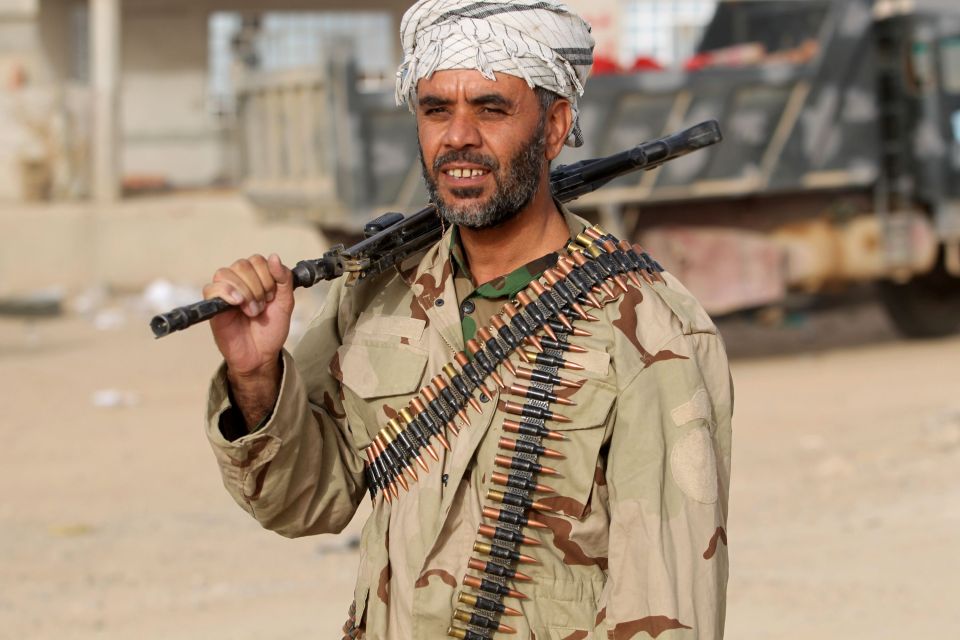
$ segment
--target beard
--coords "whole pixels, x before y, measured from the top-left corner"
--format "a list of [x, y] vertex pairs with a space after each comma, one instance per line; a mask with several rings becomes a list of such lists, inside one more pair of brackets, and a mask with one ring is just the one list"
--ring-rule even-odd
[[[532, 136], [520, 146], [518, 152], [511, 157], [504, 170], [496, 158], [468, 150], [452, 151], [437, 157], [433, 164], [432, 171], [428, 171], [420, 146], [420, 157], [423, 176], [431, 201], [445, 221], [470, 229], [484, 229], [494, 227], [513, 218], [530, 203], [540, 185], [545, 159], [545, 123], [542, 118]], [[436, 177], [442, 165], [451, 162], [463, 162], [477, 165], [489, 171], [493, 177], [495, 185], [494, 193], [485, 201], [479, 200], [483, 192], [483, 187], [452, 188], [451, 193], [455, 198], [469, 200], [455, 205], [446, 201], [440, 194]]]

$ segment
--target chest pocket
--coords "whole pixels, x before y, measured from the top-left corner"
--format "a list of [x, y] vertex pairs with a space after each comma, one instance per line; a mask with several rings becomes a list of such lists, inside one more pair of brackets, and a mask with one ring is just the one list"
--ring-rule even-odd
[[548, 427], [562, 433], [568, 440], [555, 445], [546, 440], [545, 445], [561, 450], [566, 458], [560, 461], [545, 460], [546, 464], [556, 467], [563, 477], [556, 480], [550, 478], [544, 481], [557, 489], [557, 495], [539, 499], [567, 516], [580, 519], [585, 517], [595, 479], [600, 449], [606, 439], [606, 420], [616, 396], [615, 389], [608, 384], [595, 380], [587, 380], [586, 384], [570, 398], [579, 403], [573, 407], [555, 407], [561, 413], [572, 419], [569, 423], [551, 422]]
[[342, 378], [345, 412], [358, 446], [365, 447], [398, 408], [402, 406], [419, 388], [428, 358], [426, 351], [418, 346], [425, 325], [423, 321], [407, 317], [371, 316], [363, 313], [352, 331], [344, 335], [344, 342], [337, 350]]

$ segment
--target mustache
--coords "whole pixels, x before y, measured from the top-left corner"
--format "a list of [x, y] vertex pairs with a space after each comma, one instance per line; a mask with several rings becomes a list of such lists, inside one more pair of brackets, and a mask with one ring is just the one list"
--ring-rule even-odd
[[500, 165], [496, 158], [472, 151], [466, 150], [456, 150], [448, 152], [437, 157], [434, 161], [432, 169], [435, 173], [440, 171], [440, 169], [444, 164], [456, 162], [463, 162], [478, 165], [491, 172], [498, 170]]

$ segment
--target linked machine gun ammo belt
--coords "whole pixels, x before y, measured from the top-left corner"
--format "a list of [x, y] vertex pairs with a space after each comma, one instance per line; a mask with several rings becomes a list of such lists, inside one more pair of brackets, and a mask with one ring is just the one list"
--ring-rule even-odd
[[[339, 245], [326, 252], [321, 258], [300, 261], [292, 269], [294, 287], [310, 287], [323, 280], [331, 280], [346, 274], [348, 286], [380, 274], [433, 244], [442, 236], [443, 226], [434, 206], [430, 205], [408, 216], [397, 213], [387, 213], [367, 223], [364, 228], [365, 239], [347, 248]], [[707, 121], [687, 129], [634, 147], [612, 155], [559, 166], [550, 175], [552, 193], [557, 200], [565, 203], [591, 192], [620, 176], [635, 171], [652, 169], [668, 161], [719, 142], [722, 137], [717, 121]], [[229, 309], [232, 305], [218, 297], [182, 306], [154, 317], [150, 323], [154, 336], [159, 338], [206, 320]]]
[[[498, 397], [497, 411], [503, 422], [490, 428], [498, 444], [481, 503], [482, 515], [447, 634], [465, 640], [490, 640], [498, 634], [516, 634], [510, 618], [524, 615], [521, 609], [532, 578], [524, 567], [540, 563], [530, 551], [543, 545], [541, 532], [560, 507], [552, 479], [569, 473], [565, 468], [569, 436], [556, 425], [577, 421], [569, 411], [590, 394], [576, 395], [587, 381], [574, 377], [586, 367], [575, 362], [577, 354], [588, 353], [579, 340], [591, 336], [590, 323], [600, 319], [590, 314], [636, 289], [662, 281], [662, 267], [641, 248], [619, 239], [595, 225], [587, 228], [558, 253], [556, 262], [477, 329], [475, 336], [402, 407], [395, 407], [395, 417], [386, 421], [364, 449], [366, 484], [375, 509], [391, 509], [432, 466], [442, 464], [438, 449], [451, 450], [450, 440], [471, 426], [470, 412], [483, 413], [479, 400]], [[355, 637], [356, 619], [349, 620], [343, 637]]]

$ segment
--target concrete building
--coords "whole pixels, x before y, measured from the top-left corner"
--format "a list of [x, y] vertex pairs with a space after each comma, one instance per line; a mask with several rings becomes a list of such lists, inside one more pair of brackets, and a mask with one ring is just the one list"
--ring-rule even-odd
[[117, 198], [125, 179], [129, 185], [197, 186], [220, 182], [228, 171], [226, 124], [210, 101], [210, 17], [220, 12], [254, 13], [289, 11], [383, 11], [397, 23], [407, 5], [406, 1], [364, 0], [317, 2], [306, 0], [263, 1], [257, 0], [0, 0], [0, 200], [94, 197], [104, 201]]
[[[232, 183], [234, 162], [232, 140], [234, 124], [222, 99], [229, 91], [230, 67], [240, 54], [230, 50], [240, 43], [228, 41], [241, 16], [288, 14], [286, 34], [297, 33], [290, 26], [302, 21], [300, 41], [295, 36], [258, 55], [283, 62], [295, 48], [303, 65], [314, 63], [307, 40], [351, 30], [345, 23], [311, 32], [306, 16], [322, 12], [368, 12], [383, 19], [379, 33], [366, 32], [365, 42], [391, 43], [382, 66], [394, 66], [399, 55], [395, 34], [407, 0], [0, 0], [0, 201], [91, 198], [107, 202], [119, 197], [124, 187], [135, 189], [196, 187]], [[669, 7], [691, 4], [688, 0], [570, 0], [569, 4], [593, 23], [598, 55], [628, 66], [635, 54], [660, 52], [636, 44], [635, 39], [649, 33], [649, 15], [670, 17]], [[701, 14], [713, 0], [693, 0]], [[662, 30], [663, 20], [652, 27]]]

